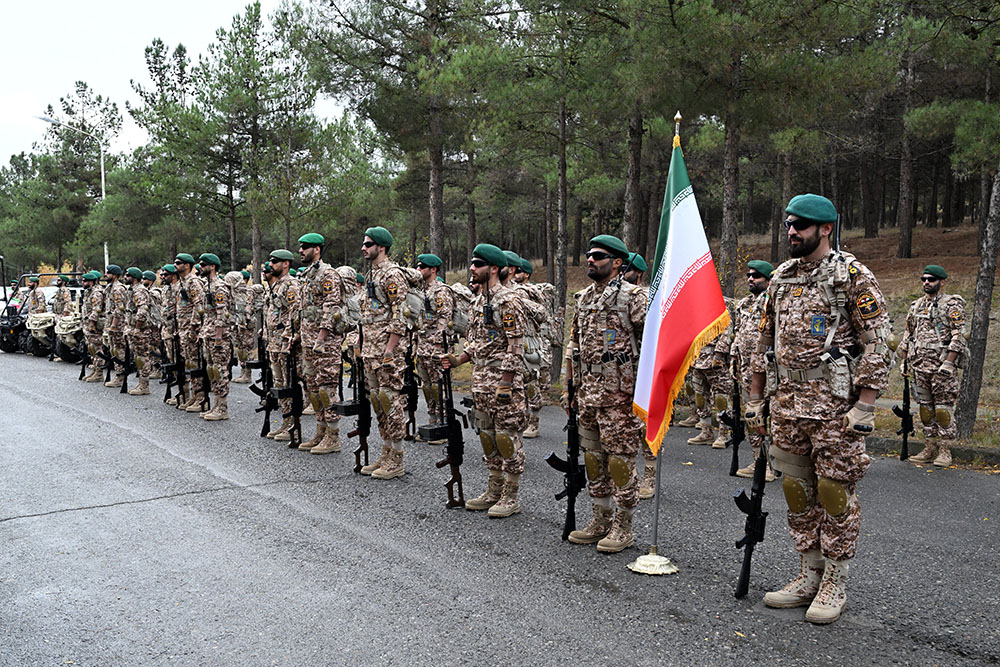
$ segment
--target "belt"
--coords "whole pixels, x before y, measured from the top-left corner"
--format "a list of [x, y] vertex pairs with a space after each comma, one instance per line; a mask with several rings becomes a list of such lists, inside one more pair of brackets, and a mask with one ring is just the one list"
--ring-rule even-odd
[[801, 382], [823, 378], [825, 375], [825, 365], [821, 364], [815, 367], [808, 369], [790, 369], [779, 364], [777, 366], [777, 373], [779, 377], [782, 377], [794, 382]]
[[631, 364], [632, 360], [632, 355], [628, 352], [624, 352], [619, 354], [615, 354], [610, 352], [604, 352], [601, 356], [598, 362], [591, 363], [589, 362], [582, 362], [583, 372], [590, 373], [600, 372], [600, 367], [609, 363], [615, 363], [619, 365]]

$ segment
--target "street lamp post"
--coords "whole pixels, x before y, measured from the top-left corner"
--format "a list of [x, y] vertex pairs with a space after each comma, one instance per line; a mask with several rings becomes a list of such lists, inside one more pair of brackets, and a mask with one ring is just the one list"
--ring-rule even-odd
[[[47, 116], [35, 116], [40, 120], [58, 127], [64, 127], [77, 132], [94, 139], [97, 143], [99, 149], [100, 159], [101, 185], [101, 201], [103, 202], [106, 198], [105, 175], [105, 167], [103, 146], [101, 140], [95, 135], [76, 127]], [[105, 269], [108, 264], [108, 247], [105, 240], [104, 247]]]

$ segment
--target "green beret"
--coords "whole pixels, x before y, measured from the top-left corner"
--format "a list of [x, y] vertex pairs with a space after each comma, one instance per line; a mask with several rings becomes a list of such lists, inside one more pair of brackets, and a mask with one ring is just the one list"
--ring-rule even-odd
[[522, 258], [519, 266], [522, 271], [530, 276], [533, 272], [533, 266], [530, 260]]
[[437, 255], [428, 253], [418, 255], [417, 260], [418, 262], [430, 267], [441, 267], [442, 261]]
[[293, 268], [289, 268], [289, 275], [294, 277], [297, 276], [297, 270]]
[[217, 255], [213, 253], [204, 253], [200, 255], [199, 259], [201, 263], [213, 264], [217, 267], [221, 268], [221, 261]]
[[262, 267], [262, 273], [271, 273], [272, 271], [272, 267], [270, 263], [271, 262], [265, 262]]
[[70, 279], [64, 274], [58, 274], [57, 277], [58, 279], [63, 281], [68, 283]]
[[648, 270], [648, 265], [642, 256], [634, 251], [629, 253], [628, 261], [634, 269], [640, 272], [644, 272]]
[[196, 263], [194, 258], [191, 254], [185, 253], [180, 253], [176, 255], [175, 260], [179, 260], [186, 263], [193, 265]]
[[123, 272], [120, 266], [115, 264], [109, 264], [106, 268], [106, 273], [109, 274], [121, 276]]
[[176, 274], [176, 267], [172, 264], [165, 264], [162, 268], [161, 270], [165, 271], [172, 274]]
[[833, 204], [828, 198], [813, 194], [802, 194], [792, 198], [784, 212], [818, 223], [834, 223], [837, 219], [837, 213]]
[[142, 270], [138, 268], [133, 266], [134, 267], [130, 267], [126, 270], [126, 274], [131, 277], [137, 279], [142, 279], [143, 274]]
[[81, 281], [82, 280], [96, 280], [93, 276], [93, 271], [88, 271], [84, 273], [80, 276]]
[[39, 283], [39, 277], [37, 276], [31, 276], [28, 280], [29, 283]]
[[625, 260], [629, 258], [629, 252], [623, 242], [616, 237], [609, 235], [599, 235], [590, 240], [589, 246], [602, 248], [608, 251], [615, 257]]
[[245, 270], [241, 270], [240, 272], [242, 276], [245, 280], [250, 278], [251, 277], [251, 273], [249, 271]]
[[760, 260], [752, 260], [747, 263], [748, 268], [762, 274], [765, 278], [770, 279], [775, 269], [773, 265], [766, 261]]
[[142, 278], [146, 280], [154, 281], [158, 278], [155, 273], [151, 271], [143, 271]]
[[269, 258], [270, 260], [285, 261], [293, 261], [295, 257], [292, 252], [285, 249], [276, 249], [270, 253]]
[[309, 233], [302, 236], [298, 239], [299, 244], [304, 245], [312, 245], [321, 246], [325, 244], [325, 240], [323, 236], [317, 233]]
[[393, 238], [390, 232], [385, 228], [381, 226], [378, 226], [369, 228], [365, 231], [364, 235], [368, 237], [378, 245], [385, 247], [391, 247], [393, 243]]
[[356, 272], [356, 282], [359, 284], [364, 284], [365, 280], [365, 278], [360, 272]]
[[946, 279], [948, 276], [944, 268], [938, 265], [928, 265], [923, 269], [923, 274], [929, 274], [934, 276], [940, 279]]
[[503, 251], [495, 245], [484, 243], [477, 244], [473, 251], [473, 257], [481, 259], [494, 266], [501, 267], [507, 266], [507, 258]]
[[507, 260], [507, 266], [517, 268], [515, 269], [520, 269], [521, 257], [515, 252], [508, 250], [503, 251], [503, 252]]

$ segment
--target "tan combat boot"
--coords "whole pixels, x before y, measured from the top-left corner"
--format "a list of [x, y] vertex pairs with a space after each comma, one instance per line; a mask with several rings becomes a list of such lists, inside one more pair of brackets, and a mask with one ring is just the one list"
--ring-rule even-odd
[[[287, 434], [293, 424], [292, 419], [288, 417], [283, 419], [282, 423], [275, 429], [268, 432], [265, 437], [272, 439], [276, 439], [279, 434]], [[287, 441], [290, 440], [290, 435], [286, 438], [283, 439]]]
[[935, 460], [938, 452], [938, 441], [936, 437], [926, 437], [923, 449], [917, 454], [909, 457], [909, 461], [913, 463], [930, 463]]
[[84, 378], [85, 382], [93, 383], [94, 382], [101, 382], [103, 378], [104, 374], [103, 369], [98, 367], [94, 367], [92, 371], [88, 376]]
[[228, 396], [226, 396], [216, 398], [216, 403], [214, 408], [201, 416], [205, 421], [220, 421], [229, 419], [227, 400]]
[[133, 396], [148, 395], [150, 394], [149, 385], [149, 379], [140, 379], [138, 385], [127, 392], [128, 394]]
[[701, 425], [701, 430], [699, 434], [687, 440], [687, 443], [693, 445], [707, 445], [713, 443], [715, 439], [715, 433], [713, 428], [710, 423]]
[[650, 461], [646, 460], [645, 464], [639, 492], [639, 499], [646, 499], [653, 498], [655, 494], [656, 484], [656, 466], [655, 461]]
[[487, 510], [498, 502], [502, 493], [504, 482], [504, 475], [502, 471], [496, 470], [490, 470], [487, 489], [478, 497], [467, 500], [465, 504], [465, 508], [470, 511], [476, 511]]
[[316, 434], [310, 440], [301, 442], [298, 447], [299, 450], [304, 451], [310, 451], [312, 448], [317, 446], [323, 438], [324, 434], [326, 431], [326, 422], [317, 422]]
[[933, 459], [933, 465], [937, 467], [949, 467], [952, 463], [951, 440], [939, 440], [939, 447], [937, 456]]
[[686, 427], [693, 428], [698, 427], [699, 423], [699, 418], [693, 411], [688, 417], [683, 420], [679, 421], [676, 425], [682, 427]]
[[[403, 463], [403, 457], [404, 453], [402, 449], [392, 448], [380, 467], [371, 473], [372, 478], [386, 480], [402, 477], [405, 473], [405, 469]], [[396, 443], [401, 445], [403, 443]]]
[[632, 530], [632, 524], [633, 510], [618, 508], [615, 514], [611, 529], [605, 538], [600, 540], [597, 545], [597, 550], [606, 553], [617, 553], [634, 544], [634, 536]]
[[825, 560], [819, 550], [810, 550], [800, 554], [800, 572], [793, 580], [780, 590], [766, 593], [763, 599], [765, 605], [774, 608], [792, 608], [811, 604], [819, 589], [820, 583], [824, 575]]
[[158, 366], [151, 371], [148, 379], [153, 380], [158, 380], [163, 378], [162, 370]]
[[826, 565], [818, 591], [811, 603], [805, 615], [806, 620], [815, 624], [827, 624], [836, 621], [840, 616], [847, 603], [846, 585], [849, 565], [847, 561], [841, 561], [827, 560]]
[[361, 468], [360, 473], [364, 475], [371, 475], [375, 470], [379, 469], [392, 450], [390, 446], [384, 444], [380, 455], [376, 460]]
[[310, 451], [311, 454], [319, 454], [337, 453], [341, 451], [341, 445], [339, 441], [339, 429], [335, 428], [327, 427], [321, 441], [314, 447]]
[[189, 412], [201, 413], [204, 402], [204, 392], [198, 392], [193, 394], [190, 400], [186, 405], [184, 409]]
[[568, 537], [569, 542], [577, 544], [591, 544], [597, 542], [608, 534], [611, 528], [614, 511], [611, 507], [604, 507], [594, 502], [593, 507], [593, 517], [590, 523], [581, 530], [575, 530], [570, 533]]
[[251, 369], [244, 365], [241, 369], [241, 375], [232, 379], [231, 382], [239, 384], [248, 384], [252, 381], [251, 374]]
[[118, 388], [122, 386], [123, 382], [123, 376], [119, 374], [115, 374], [112, 380], [104, 383], [106, 387], [114, 388]]
[[730, 429], [726, 426], [720, 424], [717, 437], [712, 443], [712, 448], [719, 449], [726, 449], [726, 443], [730, 436]]
[[301, 414], [304, 416], [309, 415], [316, 415], [315, 410], [310, 402], [306, 402]]
[[520, 474], [505, 473], [505, 480], [500, 499], [488, 509], [488, 516], [491, 518], [505, 518], [520, 512], [520, 507], [518, 499], [519, 480]]
[[522, 434], [522, 438], [531, 439], [539, 437], [539, 416], [538, 412], [532, 411], [529, 417], [529, 423]]

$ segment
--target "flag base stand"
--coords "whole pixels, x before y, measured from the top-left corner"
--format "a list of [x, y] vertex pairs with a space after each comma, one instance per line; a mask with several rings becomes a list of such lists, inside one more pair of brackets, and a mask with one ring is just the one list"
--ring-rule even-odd
[[627, 566], [631, 570], [636, 573], [652, 575], [664, 575], [677, 573], [680, 569], [667, 558], [658, 554], [658, 549], [656, 545], [651, 545], [649, 554], [641, 556]]

